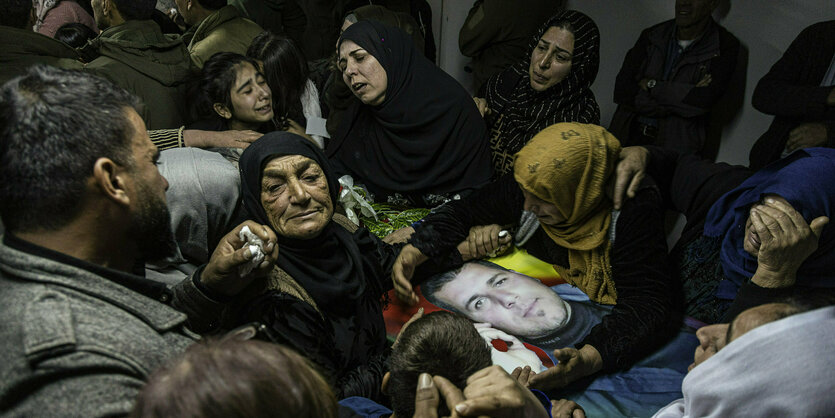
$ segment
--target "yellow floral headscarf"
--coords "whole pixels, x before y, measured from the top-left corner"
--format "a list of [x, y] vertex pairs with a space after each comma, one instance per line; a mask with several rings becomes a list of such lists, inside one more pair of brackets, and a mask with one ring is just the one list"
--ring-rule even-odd
[[514, 176], [520, 187], [542, 200], [554, 205], [566, 220], [558, 225], [540, 225], [554, 242], [569, 250], [569, 268], [553, 266], [563, 279], [581, 289], [596, 303], [616, 304], [617, 294], [612, 277], [610, 257], [611, 243], [608, 237], [613, 205], [605, 192], [605, 188], [618, 160], [621, 147], [619, 141], [605, 129], [596, 125], [573, 123], [561, 123], [550, 126], [539, 133], [514, 157]]

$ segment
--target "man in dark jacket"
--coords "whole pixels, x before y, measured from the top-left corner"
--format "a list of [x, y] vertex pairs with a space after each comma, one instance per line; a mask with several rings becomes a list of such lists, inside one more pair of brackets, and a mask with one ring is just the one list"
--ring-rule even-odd
[[155, 0], [92, 0], [97, 26], [104, 31], [84, 48], [85, 55], [99, 56], [85, 65], [86, 69], [97, 75], [103, 76], [141, 99], [144, 105], [140, 113], [149, 129], [179, 128], [185, 121], [185, 82], [191, 73], [191, 65], [186, 47], [178, 37], [164, 35], [157, 24], [150, 19], [155, 7]]
[[[223, 238], [207, 264], [171, 288], [133, 273], [143, 260], [166, 255], [171, 238], [165, 194], [168, 183], [155, 166], [160, 153], [150, 141], [137, 110], [137, 98], [103, 79], [82, 72], [36, 66], [25, 75], [7, 82], [0, 91], [0, 201], [0, 215], [8, 227], [0, 245], [0, 348], [3, 354], [0, 371], [0, 416], [103, 416], [126, 415], [148, 375], [198, 338], [196, 333], [213, 330], [224, 301], [270, 270], [279, 250], [272, 230], [248, 220]], [[238, 277], [238, 266], [252, 259], [252, 252], [236, 235], [246, 225], [264, 241], [265, 261], [258, 265], [255, 274]]]
[[710, 111], [727, 89], [736, 67], [740, 44], [739, 40], [712, 19], [711, 14], [720, 0], [675, 0], [675, 18], [644, 30], [633, 48], [627, 54], [615, 83], [614, 100], [618, 105], [609, 129], [624, 145], [659, 145], [685, 153], [699, 153], [704, 147]]
[[3, 12], [0, 16], [0, 84], [24, 73], [28, 67], [40, 63], [63, 68], [81, 68], [78, 54], [71, 48], [65, 44], [54, 39], [32, 31], [32, 26], [35, 18], [32, 0], [0, 0], [0, 8]]
[[755, 143], [750, 153], [750, 168], [757, 170], [797, 149], [812, 147], [835, 147], [835, 20], [815, 23], [803, 30], [765, 76], [758, 83], [752, 97], [753, 106], [764, 113], [776, 116], [769, 128]]

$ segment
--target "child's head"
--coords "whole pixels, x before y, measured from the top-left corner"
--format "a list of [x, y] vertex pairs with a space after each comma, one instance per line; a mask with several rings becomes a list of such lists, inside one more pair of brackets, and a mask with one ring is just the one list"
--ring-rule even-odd
[[227, 121], [228, 129], [249, 129], [256, 130], [263, 124], [273, 120], [272, 93], [256, 61], [239, 54], [224, 52], [213, 55], [206, 63], [203, 68], [199, 85], [199, 100], [198, 107], [202, 118], [219, 117]]

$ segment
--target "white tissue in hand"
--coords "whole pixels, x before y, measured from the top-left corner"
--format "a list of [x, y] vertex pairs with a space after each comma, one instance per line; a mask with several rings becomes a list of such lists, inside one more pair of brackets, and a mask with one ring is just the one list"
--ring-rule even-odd
[[251, 232], [248, 226], [244, 226], [239, 233], [239, 238], [244, 241], [244, 245], [249, 247], [252, 257], [248, 262], [239, 266], [239, 276], [245, 276], [258, 266], [265, 259], [265, 254], [263, 248], [264, 243], [258, 236]]

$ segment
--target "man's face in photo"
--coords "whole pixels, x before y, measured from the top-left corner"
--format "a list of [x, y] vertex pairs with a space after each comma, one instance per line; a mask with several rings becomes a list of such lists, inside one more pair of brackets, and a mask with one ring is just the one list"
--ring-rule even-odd
[[547, 335], [564, 326], [568, 319], [567, 308], [562, 299], [552, 290], [537, 280], [514, 272], [494, 268], [474, 263], [469, 263], [463, 267], [455, 279], [445, 284], [435, 293], [435, 297], [453, 307], [462, 314], [475, 321], [489, 323], [494, 327], [516, 336], [525, 337], [539, 337]]

